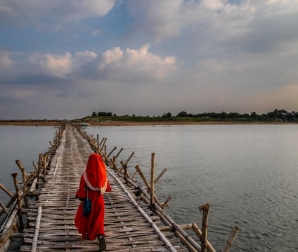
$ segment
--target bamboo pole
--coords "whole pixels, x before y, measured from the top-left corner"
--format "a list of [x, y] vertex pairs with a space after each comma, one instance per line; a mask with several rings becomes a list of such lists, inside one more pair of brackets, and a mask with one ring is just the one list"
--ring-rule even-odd
[[148, 191], [150, 188], [149, 182], [148, 182], [139, 166], [140, 165], [136, 165], [136, 167], [135, 167], [138, 172], [143, 180], [147, 188]]
[[36, 170], [37, 172], [38, 170], [38, 168], [35, 162], [36, 161], [31, 162], [33, 163], [33, 165]]
[[162, 210], [163, 209], [168, 206], [169, 201], [171, 200], [171, 196], [168, 196], [168, 197], [165, 202], [161, 205]]
[[47, 155], [44, 155], [43, 158], [43, 174], [46, 175], [46, 171], [47, 159]]
[[121, 148], [117, 154], [116, 157], [117, 158], [123, 150], [123, 148]]
[[223, 250], [221, 251], [224, 252], [229, 252], [233, 242], [234, 242], [235, 239], [239, 231], [239, 228], [235, 226], [231, 231], [230, 235]]
[[151, 209], [153, 207], [155, 192], [154, 183], [155, 167], [155, 153], [152, 153], [151, 156], [151, 178], [150, 195], [150, 205]]
[[30, 188], [26, 186], [30, 183], [31, 183], [36, 176], [35, 172], [31, 172], [30, 175], [29, 179], [28, 177], [27, 179], [23, 185], [22, 189], [23, 193], [21, 196], [21, 199], [24, 199], [24, 202], [27, 209], [29, 206], [27, 195], [29, 191]]
[[183, 245], [185, 245], [190, 252], [194, 252], [201, 251], [193, 247], [179, 231], [175, 229], [172, 225], [163, 214], [162, 212], [155, 210], [154, 212], [161, 218], [162, 222], [166, 225], [174, 232], [175, 236], [179, 238]]
[[13, 193], [8, 190], [1, 182], [0, 184], [0, 188], [8, 195], [12, 198], [14, 197]]
[[38, 213], [35, 226], [35, 230], [32, 242], [32, 247], [31, 252], [35, 252], [37, 248], [38, 235], [39, 233], [40, 223], [42, 212], [42, 206], [39, 206], [38, 209]]
[[99, 134], [97, 134], [97, 145], [99, 148]]
[[138, 173], [137, 170], [136, 170], [131, 179], [133, 182], [134, 180], [134, 179], [137, 173]]
[[102, 138], [102, 139], [98, 146], [98, 149], [100, 149], [100, 147], [105, 139], [106, 138]]
[[3, 203], [1, 202], [3, 201], [0, 201], [0, 205], [2, 209], [0, 210], [3, 210], [7, 215], [9, 213], [7, 209]]
[[17, 160], [15, 161], [19, 168], [22, 174], [23, 182], [24, 184], [27, 178], [26, 171], [26, 170], [21, 163], [20, 160]]
[[154, 181], [155, 185], [159, 180], [164, 174], [167, 170], [167, 169], [166, 167]]
[[123, 166], [122, 167], [120, 170], [120, 174], [123, 168], [124, 171], [124, 179], [127, 180], [127, 177], [131, 177], [130, 176], [128, 173], [127, 169], [127, 165], [130, 160], [134, 154], [134, 152], [132, 152], [128, 159], [127, 159], [125, 163], [122, 161], [119, 163]]
[[[150, 185], [146, 178], [145, 177], [140, 167], [138, 165], [135, 167], [138, 172], [140, 175], [145, 184], [145, 187], [146, 185], [148, 191], [150, 191]], [[157, 204], [160, 205], [160, 204], [156, 196], [154, 194], [154, 199]], [[132, 182], [133, 184], [133, 181], [129, 181]]]
[[[8, 208], [14, 203], [16, 196], [16, 194], [14, 197], [10, 199], [8, 203], [6, 204], [6, 208]], [[4, 212], [4, 210], [2, 210], [0, 211], [0, 215], [1, 217]]]
[[28, 192], [30, 194], [34, 193], [32, 192], [35, 191], [37, 183], [37, 176], [36, 176], [32, 183], [30, 188]]
[[209, 204], [207, 203], [199, 207], [199, 210], [202, 211], [203, 211], [202, 222], [202, 233], [201, 246], [202, 252], [207, 252], [207, 236], [208, 220]]
[[[193, 223], [192, 225], [192, 229], [196, 235], [197, 235], [200, 240], [202, 239], [202, 232], [199, 228], [196, 223]], [[207, 239], [207, 244], [208, 252], [216, 252], [214, 248], [212, 246], [208, 240]]]
[[21, 200], [22, 201], [20, 197], [20, 194], [18, 186], [17, 177], [17, 173], [13, 173], [12, 175], [15, 186], [17, 199], [18, 207], [18, 212], [20, 228], [20, 232], [22, 232], [24, 228], [22, 212], [22, 204]]
[[110, 161], [104, 153], [99, 153], [104, 159], [106, 163], [110, 166], [112, 166], [111, 162]]
[[[188, 230], [192, 228], [192, 223], [188, 224], [181, 224], [179, 225], [181, 229], [182, 228], [184, 230]], [[160, 230], [163, 231], [174, 231], [173, 227], [171, 226], [163, 226], [165, 227], [160, 227]]]
[[112, 153], [117, 149], [116, 145], [110, 152], [107, 156], [109, 158]]
[[176, 224], [169, 216], [165, 214], [159, 206], [155, 203], [155, 205], [156, 209], [154, 211], [161, 219], [166, 225], [171, 226], [171, 227], [174, 231], [174, 233], [188, 249], [189, 251], [194, 252], [201, 251], [201, 249], [199, 245], [183, 230], [183, 228]]
[[14, 209], [9, 217], [6, 222], [3, 228], [3, 230], [1, 230], [1, 231], [3, 235], [12, 224], [15, 219], [18, 219], [16, 218], [17, 216], [17, 209]]
[[113, 160], [111, 160], [112, 166], [114, 170], [118, 173], [119, 173], [119, 171], [114, 160], [116, 160], [114, 158], [116, 157], [113, 157]]
[[[16, 215], [17, 214], [17, 210], [14, 210], [8, 220], [3, 230], [3, 233], [1, 234], [0, 243], [0, 249], [2, 246], [6, 246], [6, 244], [9, 244], [10, 237], [11, 237], [13, 233], [17, 230], [16, 224], [17, 220]], [[7, 246], [8, 248], [8, 245]]]
[[131, 153], [131, 154], [124, 164], [124, 166], [127, 166], [128, 163], [134, 154], [134, 152]]
[[38, 165], [38, 169], [40, 169], [41, 171], [42, 167], [42, 162], [43, 156], [41, 152], [39, 155]]
[[126, 182], [128, 177], [130, 178], [130, 174], [129, 176], [127, 169], [127, 165], [124, 164], [123, 161], [120, 161], [120, 163], [122, 166], [122, 167], [119, 172], [121, 175], [122, 170], [124, 170], [124, 178]]
[[35, 172], [31, 172], [30, 174], [30, 178], [29, 176], [23, 185], [22, 188], [24, 191], [29, 183], [30, 184], [33, 180], [35, 178], [36, 174]]
[[107, 140], [107, 138], [104, 138], [103, 141], [102, 146], [100, 150], [102, 152], [103, 149]]

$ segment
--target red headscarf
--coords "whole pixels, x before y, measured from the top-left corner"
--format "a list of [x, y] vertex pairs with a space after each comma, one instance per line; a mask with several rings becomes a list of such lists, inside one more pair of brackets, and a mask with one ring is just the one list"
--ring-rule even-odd
[[84, 178], [87, 185], [91, 190], [96, 191], [100, 191], [102, 195], [106, 191], [107, 185], [107, 179], [106, 168], [105, 164], [102, 159], [102, 158], [99, 154], [95, 153], [94, 153], [89, 156], [89, 157], [86, 168], [83, 173]]

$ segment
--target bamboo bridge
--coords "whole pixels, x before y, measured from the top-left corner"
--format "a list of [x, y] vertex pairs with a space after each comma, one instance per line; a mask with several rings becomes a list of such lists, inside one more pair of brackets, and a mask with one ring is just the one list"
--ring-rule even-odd
[[[167, 251], [215, 251], [207, 238], [208, 215], [209, 205], [205, 204], [199, 208], [202, 213], [202, 229], [195, 223], [179, 225], [166, 213], [165, 208], [169, 203], [170, 196], [163, 203], [156, 198], [154, 186], [165, 172], [161, 172], [159, 176], [155, 176], [154, 152], [151, 157], [151, 180], [146, 179], [140, 167], [136, 165], [134, 175], [129, 174], [127, 166], [134, 153], [130, 155], [126, 161], [117, 161], [122, 150], [113, 156], [116, 146], [107, 154], [106, 137], [99, 141], [86, 133], [81, 127], [64, 123], [56, 132], [53, 142], [47, 152], [39, 155], [38, 163], [33, 162], [35, 170], [29, 174], [18, 159], [16, 162], [22, 174], [22, 182], [18, 181], [17, 174], [12, 174], [15, 186], [16, 192], [12, 193], [0, 183], [0, 188], [10, 196], [11, 200], [6, 204], [0, 201], [0, 252], [9, 250], [9, 243], [16, 237], [21, 237], [23, 241], [19, 251], [98, 251], [97, 241], [83, 240], [74, 225], [74, 218], [79, 202], [75, 197], [83, 169], [85, 168], [89, 155], [94, 152], [99, 153], [104, 159], [106, 163], [109, 181], [112, 188], [111, 192], [104, 194], [105, 206], [105, 230], [107, 247], [106, 251], [154, 251], [158, 252]], [[234, 227], [223, 247], [222, 251], [226, 252], [230, 250], [232, 244], [238, 232], [238, 228]], [[142, 185], [135, 184], [134, 179], [138, 174], [142, 179]]]

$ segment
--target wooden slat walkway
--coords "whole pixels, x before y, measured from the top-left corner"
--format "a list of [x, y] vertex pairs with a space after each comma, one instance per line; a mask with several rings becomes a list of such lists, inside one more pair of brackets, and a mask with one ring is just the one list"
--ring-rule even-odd
[[[45, 184], [42, 190], [38, 201], [30, 201], [27, 218], [30, 228], [25, 229], [24, 244], [21, 246], [20, 251], [32, 251], [36, 244], [36, 251], [98, 251], [97, 241], [82, 240], [74, 225], [74, 219], [79, 201], [74, 197], [79, 184], [80, 178], [89, 156], [92, 151], [87, 141], [71, 126], [67, 126], [63, 134], [63, 138], [61, 144], [52, 160]], [[125, 188], [123, 179], [119, 177], [108, 167], [109, 179], [112, 188], [112, 192], [104, 194], [105, 204], [105, 228], [107, 247], [107, 251], [188, 251], [173, 234], [171, 231], [160, 233], [155, 229], [158, 225], [163, 226], [163, 224], [157, 216], [150, 211], [146, 205], [141, 203], [134, 194], [133, 188]], [[36, 221], [38, 222], [38, 210], [41, 214], [39, 229], [37, 228]], [[37, 242], [34, 241], [34, 235], [38, 234]]]

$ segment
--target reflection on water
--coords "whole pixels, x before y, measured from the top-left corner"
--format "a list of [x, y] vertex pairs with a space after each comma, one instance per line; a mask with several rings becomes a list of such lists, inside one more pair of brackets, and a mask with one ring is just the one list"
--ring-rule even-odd
[[[120, 148], [124, 148], [118, 159], [126, 161], [132, 152], [136, 152], [129, 163], [129, 171], [134, 174], [134, 167], [138, 164], [149, 179], [151, 153], [155, 152], [156, 170], [157, 176], [165, 167], [168, 171], [156, 185], [157, 196], [162, 201], [171, 196], [170, 206], [166, 210], [178, 224], [184, 224], [196, 221], [200, 227], [202, 215], [198, 210], [199, 206], [207, 202], [211, 205], [208, 231], [208, 238], [217, 251], [222, 249], [233, 226], [238, 226], [240, 231], [230, 251], [298, 251], [298, 241], [296, 233], [298, 222], [298, 189], [296, 181], [298, 180], [298, 125], [204, 125], [200, 126], [174, 126], [98, 127], [88, 127], [87, 132], [95, 136], [99, 133], [99, 138], [107, 137], [108, 152], [117, 145], [116, 154]], [[34, 127], [0, 127], [1, 178], [0, 182], [10, 178], [13, 169], [17, 170], [14, 160], [19, 159], [28, 166], [32, 167], [31, 162], [37, 159], [39, 153], [46, 151], [54, 134], [54, 129], [50, 127], [38, 130]], [[40, 143], [44, 146], [35, 147]]]

